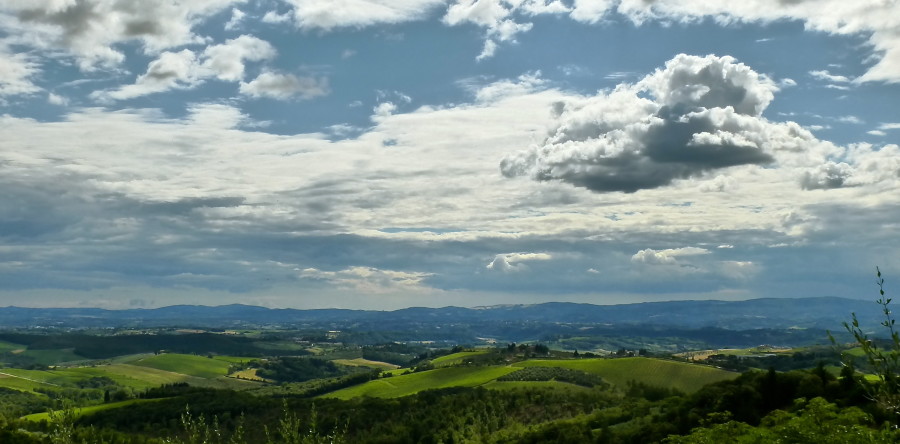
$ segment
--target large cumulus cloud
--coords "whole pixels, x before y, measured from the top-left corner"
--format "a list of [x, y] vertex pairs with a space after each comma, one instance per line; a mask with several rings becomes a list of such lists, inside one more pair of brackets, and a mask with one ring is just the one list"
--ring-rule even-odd
[[821, 144], [811, 133], [793, 122], [777, 123], [768, 121], [762, 115], [778, 88], [772, 80], [728, 56], [721, 57], [710, 55], [703, 57], [680, 54], [667, 62], [665, 66], [634, 84], [622, 84], [611, 92], [558, 104], [554, 110], [557, 120], [555, 128], [542, 143], [529, 149], [507, 155], [501, 162], [501, 171], [506, 177], [527, 176], [540, 181], [558, 180], [600, 192], [615, 191], [632, 192], [671, 184], [674, 180], [698, 177], [708, 172], [738, 165], [764, 165], [773, 163], [779, 152], [800, 152]]

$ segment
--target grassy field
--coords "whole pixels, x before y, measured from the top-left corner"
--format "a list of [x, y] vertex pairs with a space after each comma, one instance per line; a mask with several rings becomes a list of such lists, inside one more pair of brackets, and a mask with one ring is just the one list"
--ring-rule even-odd
[[517, 368], [509, 367], [492, 366], [490, 367], [449, 367], [370, 381], [366, 383], [333, 392], [322, 396], [331, 398], [348, 399], [363, 396], [389, 398], [407, 396], [423, 390], [430, 389], [462, 386], [467, 387], [479, 386], [493, 381], [500, 376], [513, 372]]
[[10, 369], [0, 369], [0, 387], [4, 387], [10, 389], [29, 392], [33, 392], [35, 388], [48, 388], [53, 387], [48, 384], [27, 379], [8, 371]]
[[560, 367], [584, 371], [596, 374], [613, 384], [619, 386], [624, 386], [632, 380], [654, 386], [677, 389], [689, 393], [693, 392], [705, 385], [714, 382], [736, 378], [740, 374], [711, 367], [659, 359], [635, 357], [635, 358], [600, 359], [558, 360], [531, 360], [513, 364], [517, 367], [537, 366], [554, 367]]
[[192, 355], [168, 353], [157, 355], [139, 359], [129, 364], [145, 367], [208, 379], [226, 375], [231, 363], [223, 359], [216, 359], [207, 357]]
[[213, 359], [222, 361], [226, 362], [230, 364], [240, 364], [245, 363], [258, 358], [248, 357], [231, 356], [221, 355], [214, 355]]
[[229, 376], [233, 378], [255, 381], [266, 382], [270, 382], [270, 381], [257, 375], [258, 369], [254, 368], [242, 370], [233, 373]]
[[465, 351], [451, 354], [439, 357], [431, 361], [435, 367], [442, 367], [459, 364], [463, 363], [466, 358], [474, 356], [486, 354], [488, 350], [477, 350], [475, 351]]
[[123, 386], [139, 390], [155, 387], [165, 383], [182, 382], [189, 376], [124, 364], [113, 364], [93, 367], [84, 367], [44, 370], [4, 369], [0, 371], [14, 376], [0, 377], [0, 386], [27, 391], [31, 391], [36, 387], [50, 388], [56, 386], [74, 386], [77, 382], [95, 377], [108, 377]]
[[73, 349], [27, 349], [21, 353], [21, 356], [25, 356], [33, 358], [36, 363], [43, 365], [56, 365], [60, 363], [80, 361], [85, 361], [88, 359], [74, 353]]
[[63, 367], [47, 370], [29, 370], [13, 368], [0, 369], [0, 386], [22, 391], [32, 392], [35, 388], [74, 387], [78, 382], [95, 377], [108, 377], [119, 385], [140, 391], [166, 384], [185, 382], [191, 385], [241, 390], [258, 386], [256, 382], [225, 377], [231, 362], [240, 362], [248, 358], [230, 357], [221, 357], [213, 359], [191, 355], [166, 354], [157, 356], [151, 355], [139, 355], [133, 356], [130, 363], [117, 363], [79, 367]]
[[370, 381], [360, 385], [339, 390], [322, 396], [345, 399], [362, 396], [383, 397], [387, 398], [406, 396], [423, 390], [459, 386], [480, 386], [493, 389], [505, 389], [530, 386], [544, 386], [571, 389], [582, 389], [571, 384], [556, 382], [500, 382], [495, 379], [520, 368], [532, 366], [557, 367], [579, 370], [599, 375], [606, 381], [614, 385], [624, 387], [631, 380], [659, 387], [672, 388], [690, 393], [709, 383], [736, 378], [738, 373], [705, 366], [651, 358], [621, 358], [617, 359], [538, 360], [523, 361], [509, 366], [465, 367], [444, 367], [429, 371], [398, 376], [396, 369], [393, 373], [397, 376]]
[[18, 350], [23, 350], [26, 348], [25, 346], [4, 341], [0, 341], [0, 353], [4, 353], [11, 352]]
[[401, 367], [397, 365], [379, 361], [374, 361], [361, 358], [357, 358], [353, 359], [333, 359], [332, 362], [341, 365], [360, 367], [367, 367], [375, 369], [392, 370], [400, 368]]
[[[138, 403], [155, 402], [165, 398], [158, 398], [156, 399], [134, 399], [123, 401], [104, 404], [86, 407], [75, 408], [74, 411], [76, 417], [93, 413], [100, 411], [124, 407]], [[37, 422], [50, 419], [48, 412], [25, 415], [22, 419]]]

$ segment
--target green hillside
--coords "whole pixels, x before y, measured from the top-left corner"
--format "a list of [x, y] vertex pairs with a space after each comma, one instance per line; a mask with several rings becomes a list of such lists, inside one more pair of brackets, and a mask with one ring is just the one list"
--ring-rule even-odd
[[[592, 373], [617, 386], [625, 386], [630, 381], [640, 382], [648, 385], [679, 390], [690, 393], [709, 383], [736, 378], [738, 373], [705, 366], [650, 358], [633, 358], [605, 359], [600, 358], [573, 360], [532, 360], [520, 362], [509, 366], [444, 367], [429, 371], [373, 380], [360, 385], [339, 390], [323, 396], [344, 399], [362, 396], [390, 398], [410, 395], [423, 390], [459, 386], [473, 387], [478, 386], [495, 389], [529, 386], [547, 386], [576, 389], [573, 385], [560, 382], [502, 382], [495, 379], [524, 367], [560, 367]], [[447, 356], [448, 360], [463, 359], [456, 354]]]
[[517, 367], [539, 366], [550, 367], [556, 366], [589, 372], [599, 375], [607, 381], [618, 386], [623, 386], [632, 380], [653, 386], [676, 389], [689, 393], [693, 392], [707, 384], [737, 378], [738, 373], [700, 365], [650, 358], [633, 357], [635, 358], [560, 360], [531, 360], [512, 364]]
[[226, 375], [228, 371], [230, 364], [227, 360], [191, 355], [171, 353], [166, 353], [158, 355], [151, 356], [139, 359], [130, 363], [134, 365], [146, 367], [192, 376], [209, 379]]
[[423, 390], [458, 386], [469, 387], [479, 386], [493, 381], [499, 377], [517, 370], [511, 367], [493, 367], [447, 367], [428, 371], [373, 380], [360, 385], [342, 389], [322, 396], [324, 397], [343, 399], [349, 399], [363, 396], [389, 398], [401, 397], [413, 394]]
[[436, 367], [444, 367], [463, 363], [464, 359], [474, 356], [483, 355], [489, 352], [487, 350], [478, 350], [474, 351], [466, 351], [454, 353], [436, 358], [432, 360], [432, 364]]

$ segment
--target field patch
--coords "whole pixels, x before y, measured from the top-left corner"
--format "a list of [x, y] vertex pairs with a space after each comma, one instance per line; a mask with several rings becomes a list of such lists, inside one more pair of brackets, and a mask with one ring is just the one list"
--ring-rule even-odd
[[237, 379], [246, 380], [264, 382], [272, 382], [268, 380], [257, 375], [258, 369], [254, 368], [249, 368], [251, 369], [246, 369], [235, 372], [228, 376]]
[[230, 365], [228, 361], [201, 356], [171, 353], [165, 353], [159, 355], [147, 357], [133, 361], [130, 364], [138, 366], [147, 367], [201, 378], [210, 379], [221, 376], [225, 376], [228, 372]]
[[13, 374], [7, 371], [8, 369], [2, 369], [0, 372], [0, 387], [3, 387], [19, 391], [32, 392], [37, 388], [51, 388], [53, 386], [44, 382]]
[[442, 367], [461, 364], [468, 358], [488, 353], [488, 350], [476, 350], [474, 351], [464, 351], [443, 356], [436, 358], [431, 361], [435, 367]]
[[634, 357], [634, 358], [561, 360], [532, 360], [515, 363], [515, 367], [541, 366], [546, 367], [556, 366], [593, 373], [600, 376], [606, 381], [618, 386], [625, 386], [630, 380], [658, 387], [671, 388], [691, 393], [710, 383], [737, 378], [739, 373], [706, 366], [651, 358]]
[[75, 350], [71, 348], [61, 349], [30, 349], [30, 348], [20, 353], [20, 356], [25, 356], [33, 359], [35, 363], [47, 366], [68, 362], [83, 361], [88, 359], [73, 352]]
[[369, 360], [361, 358], [356, 358], [354, 359], [333, 359], [332, 362], [341, 365], [359, 367], [366, 367], [375, 369], [392, 370], [400, 368], [400, 366], [386, 362]]
[[339, 390], [322, 396], [331, 398], [348, 399], [363, 396], [391, 398], [411, 395], [423, 390], [452, 387], [477, 387], [518, 369], [511, 367], [492, 366], [494, 367], [447, 367], [423, 372], [378, 379], [359, 385]]
[[[101, 411], [125, 407], [139, 403], [154, 402], [159, 401], [166, 398], [157, 398], [155, 399], [135, 399], [92, 406], [74, 408], [74, 413], [76, 418], [86, 415]], [[49, 412], [44, 412], [23, 416], [21, 419], [38, 422], [44, 420], [50, 421], [50, 416]]]
[[15, 344], [10, 342], [4, 341], [0, 341], [0, 354], [10, 352], [24, 351], [26, 347], [20, 344]]

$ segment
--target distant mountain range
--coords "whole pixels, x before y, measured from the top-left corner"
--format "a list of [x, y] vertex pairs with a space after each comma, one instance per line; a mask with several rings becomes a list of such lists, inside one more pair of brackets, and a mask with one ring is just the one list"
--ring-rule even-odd
[[857, 313], [864, 324], [876, 326], [883, 316], [880, 307], [872, 301], [829, 297], [807, 298], [767, 298], [742, 301], [678, 301], [606, 305], [555, 302], [531, 305], [509, 305], [469, 308], [452, 307], [436, 308], [415, 307], [391, 311], [332, 309], [276, 309], [238, 304], [219, 306], [178, 305], [152, 309], [109, 310], [96, 308], [36, 308], [0, 307], [0, 328], [47, 327], [96, 328], [101, 327], [182, 327], [227, 328], [262, 326], [303, 327], [370, 330], [467, 324], [508, 323], [611, 325], [648, 325], [683, 328], [717, 328], [730, 330], [804, 328], [842, 330], [841, 323], [850, 319], [852, 313]]

